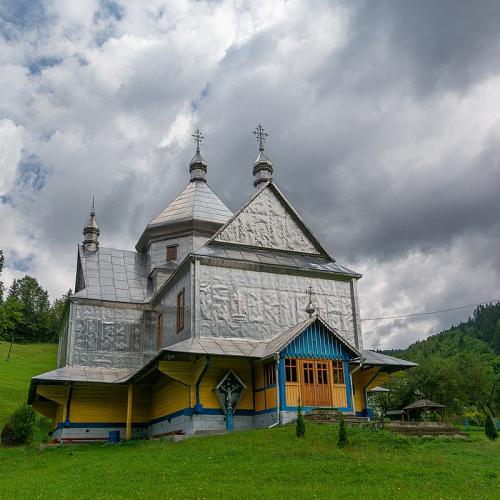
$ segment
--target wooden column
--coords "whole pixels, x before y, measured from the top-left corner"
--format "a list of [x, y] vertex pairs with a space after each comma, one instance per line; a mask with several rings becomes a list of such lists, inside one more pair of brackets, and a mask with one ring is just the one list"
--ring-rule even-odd
[[126, 437], [125, 435], [126, 440], [130, 440], [132, 435], [132, 407], [133, 393], [132, 384], [129, 384], [128, 387], [127, 411], [126, 424]]

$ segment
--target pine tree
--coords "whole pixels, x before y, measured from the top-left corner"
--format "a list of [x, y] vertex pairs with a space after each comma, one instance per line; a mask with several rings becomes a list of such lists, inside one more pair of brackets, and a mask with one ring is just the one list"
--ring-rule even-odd
[[297, 437], [304, 437], [305, 431], [305, 422], [304, 420], [301, 406], [299, 405], [297, 409], [297, 410], [296, 433]]
[[487, 415], [486, 421], [485, 424], [485, 433], [487, 437], [491, 440], [494, 440], [498, 437], [498, 433], [495, 427], [493, 420], [490, 415]]
[[345, 423], [343, 416], [341, 412], [339, 412], [339, 418], [340, 416], [339, 423], [338, 446], [340, 448], [345, 448], [349, 443], [347, 436], [347, 431]]

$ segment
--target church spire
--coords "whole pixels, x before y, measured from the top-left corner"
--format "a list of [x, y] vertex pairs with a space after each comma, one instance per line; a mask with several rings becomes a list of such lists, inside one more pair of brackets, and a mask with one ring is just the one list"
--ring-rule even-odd
[[201, 181], [206, 182], [207, 163], [201, 154], [200, 149], [200, 145], [204, 138], [198, 128], [192, 135], [194, 142], [196, 145], [196, 151], [195, 155], [191, 161], [189, 169], [191, 176], [190, 182]]
[[97, 251], [99, 245], [98, 238], [100, 230], [95, 218], [95, 211], [94, 198], [93, 196], [89, 220], [84, 227], [83, 230], [84, 239], [83, 244], [86, 250], [93, 252]]
[[259, 188], [261, 184], [266, 182], [272, 178], [273, 169], [271, 160], [267, 156], [264, 151], [264, 145], [268, 135], [260, 123], [253, 132], [256, 137], [259, 144], [259, 153], [254, 163], [253, 170], [253, 174], [255, 177], [254, 186]]

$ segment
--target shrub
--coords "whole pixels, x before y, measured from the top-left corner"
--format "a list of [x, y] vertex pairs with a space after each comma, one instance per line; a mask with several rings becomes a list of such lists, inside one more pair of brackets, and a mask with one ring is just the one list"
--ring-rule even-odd
[[347, 436], [347, 431], [345, 423], [343, 416], [341, 412], [339, 412], [339, 414], [340, 418], [339, 423], [338, 446], [340, 448], [344, 448], [349, 444]]
[[471, 406], [466, 408], [464, 412], [464, 416], [467, 420], [470, 425], [482, 426], [485, 425], [485, 414], [476, 407], [475, 406]]
[[22, 404], [10, 417], [2, 430], [0, 437], [2, 446], [15, 446], [30, 443], [33, 437], [37, 417], [35, 412], [32, 407], [25, 404]]
[[487, 437], [491, 440], [495, 440], [498, 436], [498, 433], [495, 427], [493, 420], [490, 415], [487, 415], [485, 425], [485, 433]]
[[299, 405], [297, 409], [297, 410], [296, 433], [297, 437], [304, 437], [305, 431], [305, 422], [304, 420], [301, 406]]

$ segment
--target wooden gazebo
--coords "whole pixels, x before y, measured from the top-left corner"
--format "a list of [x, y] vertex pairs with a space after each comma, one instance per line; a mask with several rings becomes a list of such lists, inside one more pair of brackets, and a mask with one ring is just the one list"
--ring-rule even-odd
[[[426, 416], [428, 416], [429, 412], [433, 411], [439, 414], [442, 420], [444, 420], [445, 405], [440, 404], [427, 399], [421, 399], [403, 408], [405, 417], [404, 419], [409, 421], [415, 418], [417, 414], [422, 420], [427, 420]], [[423, 414], [424, 418], [421, 418]]]

